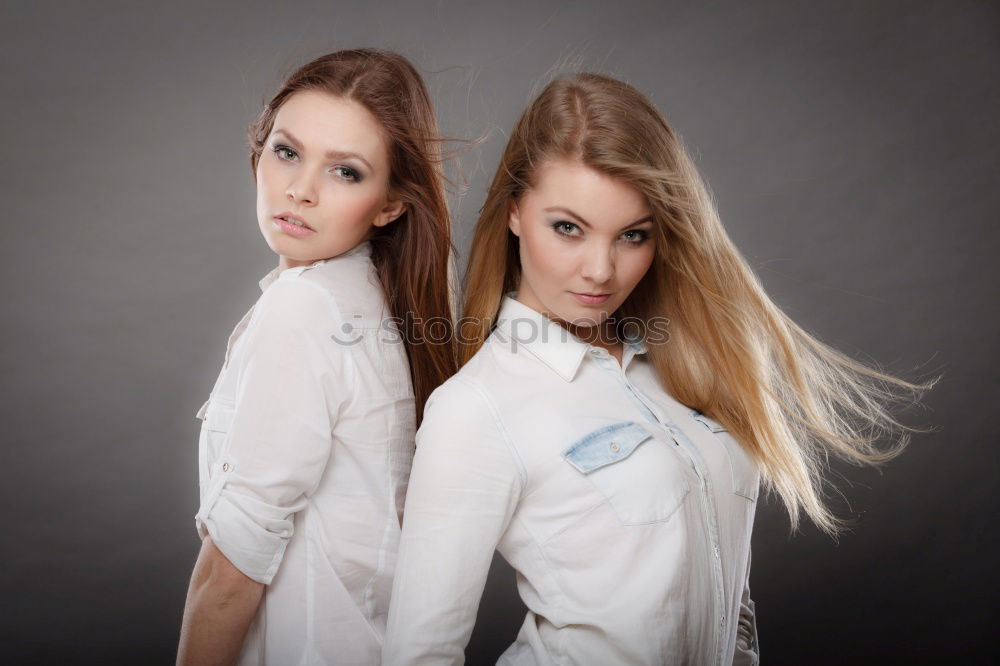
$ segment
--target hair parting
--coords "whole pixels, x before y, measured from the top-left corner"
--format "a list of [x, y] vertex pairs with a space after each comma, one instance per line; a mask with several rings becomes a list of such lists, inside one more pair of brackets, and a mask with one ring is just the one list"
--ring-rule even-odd
[[[879, 465], [899, 454], [909, 441], [909, 433], [932, 430], [904, 425], [892, 416], [889, 406], [913, 403], [941, 377], [911, 383], [853, 359], [817, 339], [795, 323], [768, 297], [758, 277], [724, 230], [710, 193], [681, 141], [650, 101], [633, 87], [621, 81], [595, 73], [579, 73], [552, 80], [520, 116], [507, 143], [474, 232], [469, 259], [459, 351], [460, 365], [471, 359], [492, 331], [504, 294], [517, 289], [521, 270], [516, 236], [508, 230], [509, 204], [530, 188], [538, 166], [548, 160], [570, 159], [634, 185], [646, 198], [653, 212], [656, 256], [650, 269], [616, 313], [615, 319], [645, 322], [664, 315], [670, 319], [669, 342], [656, 342], [647, 337], [648, 356], [666, 389], [679, 401], [705, 413], [722, 423], [760, 465], [765, 489], [778, 494], [788, 512], [792, 531], [798, 528], [802, 511], [823, 531], [834, 537], [851, 523], [834, 515], [823, 499], [830, 453], [853, 464]], [[889, 447], [881, 450], [875, 444], [885, 436], [895, 436]]]

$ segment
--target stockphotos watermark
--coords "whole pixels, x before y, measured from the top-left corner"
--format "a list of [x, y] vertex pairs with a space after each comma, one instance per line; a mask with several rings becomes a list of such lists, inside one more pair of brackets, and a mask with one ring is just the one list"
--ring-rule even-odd
[[[346, 346], [356, 345], [366, 338], [386, 344], [447, 344], [451, 342], [470, 345], [479, 338], [474, 334], [485, 329], [491, 320], [472, 317], [459, 318], [453, 327], [443, 316], [425, 319], [408, 314], [407, 318], [391, 317], [375, 321], [356, 315], [341, 325], [340, 330], [330, 336], [336, 343]], [[555, 336], [558, 341], [565, 342], [577, 338], [561, 325], [549, 325], [534, 318], [497, 319], [494, 333], [503, 343], [528, 344], [536, 341], [547, 342]], [[663, 344], [669, 340], [668, 324], [670, 320], [666, 317], [654, 317], [646, 319], [628, 317], [618, 320], [611, 318], [612, 326], [599, 326], [597, 341], [610, 344], [618, 340], [604, 338], [609, 329], [614, 330], [627, 342], [644, 342], [648, 344]], [[574, 323], [578, 327], [597, 326], [598, 321], [579, 321]], [[464, 330], [473, 331], [471, 338], [463, 336]], [[420, 331], [421, 338], [414, 339], [415, 331]]]

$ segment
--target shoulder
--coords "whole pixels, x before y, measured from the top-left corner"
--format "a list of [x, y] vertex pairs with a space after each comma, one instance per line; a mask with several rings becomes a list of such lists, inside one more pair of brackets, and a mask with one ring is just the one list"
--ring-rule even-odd
[[489, 393], [478, 379], [460, 370], [432, 392], [425, 406], [422, 423], [416, 434], [416, 455], [425, 465], [428, 460], [438, 461], [434, 464], [450, 468], [479, 467], [491, 467], [498, 473], [501, 466], [509, 471], [510, 476], [524, 484], [527, 478], [525, 464], [508, 433], [501, 415]]
[[479, 413], [496, 412], [495, 401], [492, 395], [497, 386], [504, 384], [509, 371], [507, 364], [488, 339], [466, 363], [453, 375], [438, 387], [429, 397], [427, 406], [438, 402], [441, 406], [437, 409], [451, 409], [460, 406]]
[[364, 253], [351, 252], [306, 267], [292, 277], [297, 280], [312, 285], [326, 295], [335, 309], [345, 321], [357, 316], [372, 316], [381, 315], [385, 307], [384, 293], [376, 271], [370, 257]]
[[303, 266], [297, 266], [283, 270], [259, 299], [263, 310], [280, 310], [284, 315], [293, 315], [296, 322], [320, 324], [332, 318], [339, 323], [361, 315], [369, 315], [373, 312], [381, 312], [384, 302], [384, 296], [370, 257], [356, 249], [349, 253]]
[[435, 389], [429, 396], [425, 406], [424, 423], [429, 419], [438, 419], [450, 414], [452, 421], [461, 414], [464, 420], [474, 421], [483, 420], [486, 416], [492, 418], [493, 411], [489, 401], [478, 382], [459, 372], [449, 378]]
[[[501, 415], [494, 400], [487, 389], [488, 377], [475, 365], [475, 358], [435, 389], [430, 395], [425, 405], [421, 428], [424, 433], [435, 432], [467, 433], [471, 430], [481, 436], [489, 435], [502, 439], [507, 439]], [[465, 438], [470, 441], [476, 438]]]
[[[475, 432], [480, 436], [488, 436], [508, 441], [503, 415], [492, 390], [497, 386], [496, 369], [490, 361], [488, 350], [481, 350], [473, 358], [432, 392], [426, 402], [420, 430], [427, 432], [434, 431], [461, 433]], [[462, 437], [467, 441], [474, 441], [474, 437]]]
[[457, 386], [466, 386], [465, 392], [471, 393], [474, 389], [497, 413], [497, 418], [502, 420], [512, 415], [512, 409], [523, 402], [519, 397], [543, 386], [547, 370], [527, 353], [511, 345], [511, 340], [495, 333], [490, 334], [477, 351], [459, 370], [451, 380]]
[[262, 294], [255, 309], [255, 326], [300, 331], [319, 329], [324, 330], [336, 326], [341, 320], [335, 302], [328, 293], [311, 281], [303, 278], [304, 273], [294, 269], [286, 269]]

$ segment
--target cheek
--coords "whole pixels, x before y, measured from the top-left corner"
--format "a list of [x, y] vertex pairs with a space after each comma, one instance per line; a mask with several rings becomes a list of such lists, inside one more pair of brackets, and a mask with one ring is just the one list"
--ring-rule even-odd
[[258, 205], [267, 206], [268, 203], [274, 203], [273, 200], [279, 192], [279, 174], [265, 153], [260, 159], [258, 163], [256, 175], [256, 184]]
[[352, 226], [366, 226], [371, 224], [377, 214], [381, 209], [383, 204], [382, 189], [377, 187], [365, 188], [354, 185], [334, 185], [327, 197], [328, 205], [327, 210], [336, 223]]
[[651, 265], [655, 255], [655, 249], [651, 242], [647, 242], [642, 247], [634, 249], [626, 253], [618, 265], [619, 270], [624, 282], [630, 290], [638, 284], [648, 271]]
[[275, 179], [275, 166], [266, 151], [259, 159], [257, 166], [256, 182], [259, 189], [265, 189], [273, 183]]
[[267, 187], [269, 181], [265, 170], [264, 159], [262, 158], [258, 163], [255, 177], [256, 195], [256, 203], [258, 216], [263, 216], [270, 210], [269, 200], [271, 199]]
[[540, 283], [536, 286], [543, 286], [544, 282], [560, 279], [573, 272], [574, 260], [572, 256], [572, 246], [568, 243], [557, 237], [547, 229], [537, 229], [527, 230], [522, 227], [521, 244], [522, 267], [532, 281]]

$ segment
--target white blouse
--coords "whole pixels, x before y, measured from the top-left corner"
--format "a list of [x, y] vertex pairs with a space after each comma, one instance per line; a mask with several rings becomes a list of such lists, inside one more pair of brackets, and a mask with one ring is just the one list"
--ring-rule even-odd
[[675, 400], [662, 388], [641, 342], [626, 344], [621, 365], [606, 350], [583, 343], [550, 319], [506, 295], [495, 330], [472, 360], [430, 396], [419, 432], [404, 514], [404, 526], [383, 655], [385, 666], [463, 663], [494, 548], [516, 569], [519, 594], [529, 610], [515, 642], [504, 653], [497, 664], [690, 664], [694, 665], [755, 664], [759, 658], [753, 600], [749, 596], [750, 540], [759, 486], [759, 468], [733, 436], [712, 419]]
[[384, 325], [390, 321], [367, 240], [346, 254], [304, 266], [272, 271], [259, 282], [263, 294], [231, 334], [224, 364], [210, 396], [197, 415], [203, 419], [199, 443], [200, 505], [195, 521], [200, 537], [207, 533], [230, 562], [249, 577], [268, 586], [242, 648], [239, 664], [378, 664], [400, 532], [401, 513], [413, 448], [415, 421], [413, 393], [405, 351], [396, 329]]

